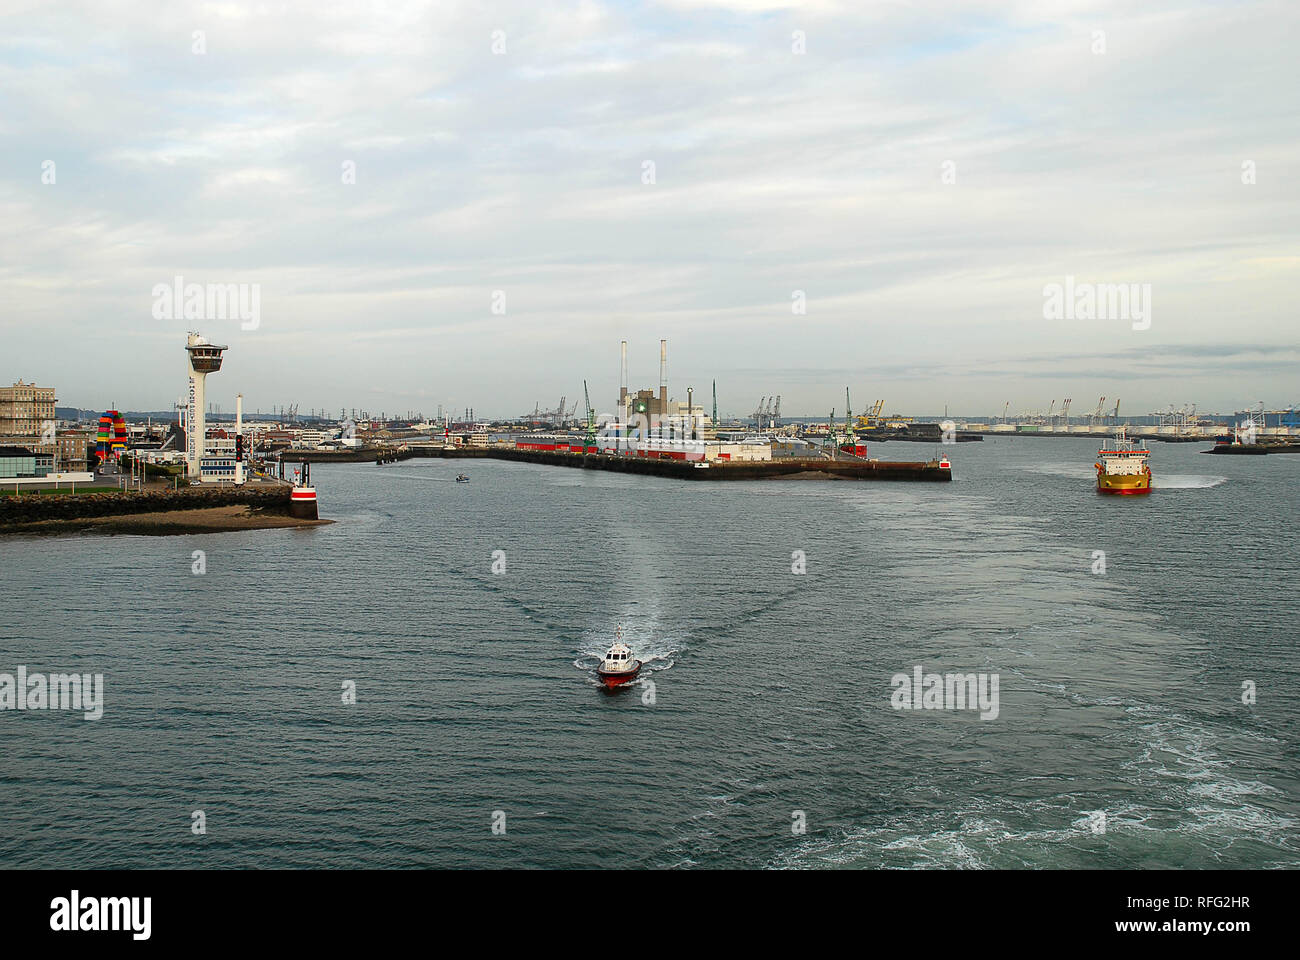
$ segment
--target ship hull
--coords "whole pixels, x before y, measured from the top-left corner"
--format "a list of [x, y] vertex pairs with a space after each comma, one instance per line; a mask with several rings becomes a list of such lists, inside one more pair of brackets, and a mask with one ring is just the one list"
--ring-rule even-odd
[[630, 670], [615, 672], [606, 672], [598, 668], [597, 673], [599, 678], [606, 687], [612, 689], [625, 684], [636, 678], [641, 667], [640, 661], [634, 661], [634, 665]]
[[1099, 474], [1097, 481], [1097, 491], [1102, 494], [1117, 495], [1141, 495], [1149, 493], [1151, 488], [1151, 477], [1144, 475], [1119, 475]]

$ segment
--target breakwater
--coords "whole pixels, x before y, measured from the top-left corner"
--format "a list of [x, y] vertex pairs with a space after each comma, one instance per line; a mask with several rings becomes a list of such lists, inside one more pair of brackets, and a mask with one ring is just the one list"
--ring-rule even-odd
[[593, 469], [695, 480], [742, 480], [792, 478], [823, 479], [951, 481], [951, 469], [939, 466], [937, 461], [921, 462], [808, 459], [783, 459], [753, 462], [727, 461], [710, 461], [706, 468], [681, 460], [591, 454], [587, 455], [560, 452], [507, 449], [485, 451], [490, 458], [583, 469]]
[[[871, 480], [951, 481], [951, 468], [940, 466], [938, 462], [782, 458], [770, 461], [709, 461], [707, 467], [697, 467], [695, 463], [675, 459], [525, 450], [504, 446], [490, 446], [453, 449], [419, 448], [404, 452], [397, 458], [495, 459], [583, 469], [592, 469], [695, 480], [736, 480], [805, 478]], [[337, 463], [374, 462], [374, 450], [342, 453], [306, 451], [285, 456], [285, 462]]]
[[0, 498], [0, 529], [31, 523], [189, 510], [234, 506], [260, 507], [269, 512], [288, 513], [290, 486], [275, 485], [224, 489], [184, 488], [177, 490], [55, 495], [17, 495]]
[[1261, 442], [1250, 444], [1219, 444], [1209, 450], [1202, 451], [1203, 453], [1219, 455], [1262, 455], [1282, 453], [1300, 453], [1300, 443], [1282, 442]]

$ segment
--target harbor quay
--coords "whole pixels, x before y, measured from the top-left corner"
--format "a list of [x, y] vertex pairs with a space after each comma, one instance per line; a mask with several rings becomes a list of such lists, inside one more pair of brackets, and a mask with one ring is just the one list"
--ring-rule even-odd
[[[481, 447], [414, 447], [382, 457], [388, 462], [419, 458], [452, 459], [493, 459], [583, 469], [590, 469], [697, 480], [811, 479], [947, 481], [952, 479], [951, 469], [946, 460], [917, 461], [839, 460], [811, 458], [789, 458], [755, 461], [714, 461], [704, 465], [696, 461], [636, 456], [527, 450], [501, 445]], [[336, 451], [295, 451], [285, 454], [287, 462], [334, 463], [376, 462], [381, 456], [379, 449]]]
[[0, 497], [0, 534], [61, 533], [89, 530], [108, 533], [196, 533], [289, 526], [305, 526], [328, 522], [298, 515], [291, 501], [294, 488], [291, 484], [268, 483], [238, 487], [182, 487], [178, 489], [69, 493], [56, 496], [35, 492]]

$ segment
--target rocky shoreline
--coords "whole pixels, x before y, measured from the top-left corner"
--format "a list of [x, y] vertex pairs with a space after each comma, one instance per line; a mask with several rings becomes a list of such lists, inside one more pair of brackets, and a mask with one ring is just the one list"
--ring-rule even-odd
[[321, 526], [335, 522], [327, 519], [306, 520], [252, 506], [222, 506], [196, 509], [41, 521], [0, 526], [0, 535], [56, 535], [76, 533], [150, 535], [163, 536], [231, 532], [247, 530]]
[[289, 514], [289, 486], [277, 485], [246, 488], [160, 490], [126, 494], [120, 492], [58, 496], [17, 496], [0, 499], [0, 534], [55, 534], [78, 533], [168, 535], [225, 532], [256, 529], [319, 526], [333, 521], [297, 519]]

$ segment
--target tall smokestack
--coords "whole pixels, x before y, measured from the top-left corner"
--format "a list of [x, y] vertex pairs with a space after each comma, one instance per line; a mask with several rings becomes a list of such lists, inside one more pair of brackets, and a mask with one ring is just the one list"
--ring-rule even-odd
[[627, 340], [622, 340], [621, 346], [620, 386], [619, 403], [619, 422], [626, 421], [627, 409], [628, 369], [627, 364]]
[[666, 415], [667, 409], [667, 371], [666, 348], [666, 339], [661, 339], [661, 361], [660, 384], [660, 413]]

